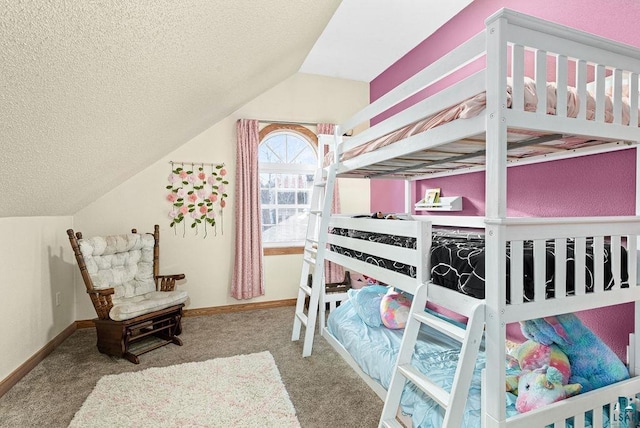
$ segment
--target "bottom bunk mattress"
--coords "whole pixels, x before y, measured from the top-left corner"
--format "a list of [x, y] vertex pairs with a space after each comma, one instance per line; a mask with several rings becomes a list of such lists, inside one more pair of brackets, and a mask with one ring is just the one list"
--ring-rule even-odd
[[[364, 321], [360, 301], [354, 297], [361, 290], [350, 290], [350, 299], [344, 302], [329, 315], [327, 322], [327, 330], [341, 344], [359, 366], [362, 371], [386, 389], [388, 389], [401, 344], [404, 329], [390, 329], [382, 325], [373, 328], [370, 318]], [[432, 381], [450, 392], [460, 351], [460, 343], [428, 326], [422, 324], [412, 360], [412, 365], [423, 373], [427, 374]], [[445, 412], [431, 399], [413, 384], [408, 382], [404, 389], [400, 403], [402, 413], [411, 417], [413, 427], [422, 428], [441, 427]], [[461, 426], [469, 428], [481, 427], [481, 371], [485, 365], [484, 343], [482, 344], [476, 362]], [[519, 414], [515, 407], [516, 396], [505, 391], [506, 418]], [[609, 427], [608, 408], [600, 426]], [[447, 318], [439, 314], [433, 314], [461, 327], [459, 322]], [[586, 412], [586, 426], [591, 426], [591, 412]], [[570, 428], [574, 425], [570, 418], [564, 427]], [[516, 373], [507, 364], [507, 375]]]
[[[383, 326], [371, 327], [364, 323], [351, 300], [347, 300], [331, 313], [327, 322], [328, 330], [342, 345], [366, 374], [387, 389], [390, 383], [402, 338], [404, 329], [389, 329]], [[457, 341], [423, 324], [421, 329], [413, 358], [413, 365], [423, 373], [428, 373], [431, 380], [450, 392], [461, 346]], [[409, 383], [405, 387], [401, 401], [402, 413], [410, 416], [413, 422], [413, 427], [441, 427], [445, 412], [433, 401], [414, 385]], [[481, 427], [481, 371], [485, 364], [485, 353], [481, 350], [476, 361], [474, 373], [462, 423], [463, 427]], [[515, 396], [506, 392], [507, 416], [515, 415]]]

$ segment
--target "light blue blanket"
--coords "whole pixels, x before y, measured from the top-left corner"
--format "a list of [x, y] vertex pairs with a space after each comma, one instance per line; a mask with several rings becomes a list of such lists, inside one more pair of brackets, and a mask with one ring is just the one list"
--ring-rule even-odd
[[[392, 330], [385, 327], [369, 327], [361, 320], [350, 301], [345, 301], [329, 316], [327, 324], [330, 333], [341, 343], [363, 370], [367, 374], [387, 389], [390, 383], [394, 364], [398, 354], [404, 330]], [[412, 364], [423, 373], [429, 373], [429, 379], [450, 391], [461, 345], [447, 336], [423, 324], [415, 350]], [[401, 401], [402, 411], [412, 417], [414, 427], [424, 428], [442, 426], [444, 411], [413, 384], [408, 384], [405, 388]], [[481, 405], [480, 400], [481, 382], [480, 378], [481, 370], [485, 364], [485, 355], [482, 350], [478, 356], [463, 420], [462, 426], [471, 428], [480, 426]], [[506, 410], [512, 415], [517, 413], [512, 403]], [[512, 402], [515, 397], [508, 393]]]
[[[370, 327], [363, 322], [350, 301], [344, 301], [329, 317], [327, 323], [330, 333], [341, 343], [363, 370], [367, 374], [387, 389], [393, 372], [394, 364], [398, 354], [404, 330], [392, 330], [385, 327]], [[423, 373], [428, 373], [431, 380], [450, 392], [460, 350], [460, 344], [447, 336], [423, 324], [414, 351], [413, 365]], [[413, 427], [424, 428], [441, 427], [444, 413], [437, 404], [411, 383], [408, 383], [403, 392], [401, 403], [403, 413], [411, 415]], [[482, 347], [476, 362], [468, 399], [464, 412], [462, 426], [469, 428], [480, 427], [481, 404], [480, 400], [481, 382], [481, 371], [485, 364], [485, 354]], [[505, 401], [507, 417], [516, 415], [515, 405], [515, 396], [505, 391]], [[608, 426], [608, 420], [603, 420], [603, 426]], [[572, 426], [569, 420], [566, 426]], [[588, 422], [591, 415], [587, 415]]]

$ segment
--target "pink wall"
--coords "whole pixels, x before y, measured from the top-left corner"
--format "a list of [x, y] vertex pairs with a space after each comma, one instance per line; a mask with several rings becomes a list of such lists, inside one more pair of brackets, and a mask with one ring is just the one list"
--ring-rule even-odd
[[[508, 211], [510, 216], [573, 216], [596, 215], [631, 215], [635, 213], [635, 150], [625, 150], [620, 152], [511, 168], [508, 172]], [[371, 82], [369, 89], [372, 102], [409, 77], [483, 29], [485, 19], [499, 9], [505, 7], [635, 46], [640, 47], [640, 33], [637, 22], [640, 12], [640, 2], [633, 0], [617, 0], [606, 2], [591, 0], [476, 0], [446, 24]], [[463, 215], [484, 215], [484, 172], [421, 181], [417, 183], [414, 196], [415, 202], [422, 197], [425, 188], [441, 187], [444, 196], [463, 196]], [[633, 328], [633, 304], [595, 310], [581, 315], [582, 319], [623, 358], [629, 334]], [[404, 212], [403, 181], [371, 180], [371, 211]], [[419, 98], [419, 94], [395, 110], [404, 108]], [[391, 113], [394, 109], [373, 120], [372, 125]], [[615, 331], [605, 326], [616, 325]]]
[[[635, 215], [635, 149], [614, 152], [508, 168], [507, 177], [508, 182], [507, 199], [508, 215], [515, 217], [544, 217]], [[415, 199], [422, 198], [427, 188], [441, 187], [443, 196], [463, 196], [463, 211], [459, 213], [428, 213], [432, 215], [445, 214], [477, 215], [481, 216], [485, 214], [485, 190], [484, 171], [475, 173], [456, 175], [419, 181], [416, 185]]]

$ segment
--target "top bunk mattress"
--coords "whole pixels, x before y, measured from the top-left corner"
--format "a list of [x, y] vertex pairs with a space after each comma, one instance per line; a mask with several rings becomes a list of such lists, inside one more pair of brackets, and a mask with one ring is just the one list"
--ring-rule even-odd
[[[485, 299], [485, 240], [483, 234], [458, 231], [433, 229], [432, 243], [430, 251], [431, 281], [436, 284], [479, 299]], [[387, 259], [331, 244], [331, 251], [415, 278], [417, 268], [393, 260], [391, 256]], [[405, 248], [416, 248], [416, 238], [405, 237], [340, 228], [333, 228], [329, 233]], [[534, 297], [534, 246], [532, 241], [525, 241], [523, 245], [524, 291], [524, 301], [532, 301]], [[555, 242], [549, 239], [545, 246], [546, 271], [545, 284], [546, 299], [555, 297]], [[568, 240], [566, 259], [566, 287], [567, 295], [573, 295], [575, 291], [575, 240]], [[593, 245], [589, 238], [586, 245], [585, 284], [586, 293], [593, 291], [595, 283]], [[604, 288], [609, 291], [614, 285], [610, 245], [605, 242], [604, 249]], [[628, 287], [628, 279], [626, 249], [622, 247], [621, 267], [622, 287]], [[506, 254], [507, 285], [510, 280], [511, 249], [508, 243]], [[507, 291], [507, 301], [510, 301], [510, 290], [508, 286]]]
[[[394, 164], [359, 168], [358, 172], [369, 177], [392, 174], [411, 170], [413, 174], [418, 173], [430, 173], [469, 167], [484, 163], [484, 137], [480, 135], [420, 152], [419, 162], [412, 160], [406, 166], [402, 166], [402, 160], [397, 160]], [[366, 154], [456, 120], [470, 119], [480, 115], [486, 108], [486, 92], [482, 92], [459, 103], [444, 109], [435, 114], [412, 123], [378, 138], [342, 153], [340, 157], [341, 162]], [[508, 128], [509, 158], [517, 159], [579, 149], [601, 144], [606, 141], [585, 137], [537, 132], [529, 130]], [[524, 81], [524, 111], [533, 112], [537, 111], [538, 99], [535, 81], [525, 76]], [[567, 87], [566, 117], [577, 118], [582, 102], [575, 87]], [[555, 115], [557, 104], [557, 87], [555, 81], [546, 84], [546, 114]], [[626, 86], [623, 90], [621, 116], [621, 125], [630, 125], [630, 113], [629, 90]], [[613, 98], [608, 92], [604, 100], [604, 121], [611, 124], [614, 120]], [[596, 115], [596, 101], [593, 95], [586, 91], [586, 120], [594, 120]], [[512, 83], [509, 77], [506, 88], [507, 108], [512, 107]], [[324, 160], [325, 167], [333, 162], [334, 152], [328, 152]], [[637, 113], [640, 121], [640, 109]]]

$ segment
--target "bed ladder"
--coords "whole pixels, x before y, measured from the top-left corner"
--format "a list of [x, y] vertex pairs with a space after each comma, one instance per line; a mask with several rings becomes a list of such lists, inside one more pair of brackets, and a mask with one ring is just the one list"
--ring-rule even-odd
[[[484, 308], [484, 302], [480, 301], [472, 308], [466, 328], [461, 328], [423, 310], [426, 306], [429, 283], [419, 286], [414, 296], [408, 321], [406, 326], [396, 364], [387, 393], [380, 421], [379, 427], [403, 427], [396, 419], [396, 415], [406, 381], [413, 383], [445, 410], [444, 420], [442, 427], [448, 428], [461, 426], [465, 406], [479, 348], [484, 330], [485, 313]], [[459, 341], [462, 345], [452, 385], [451, 391], [448, 392], [412, 366], [411, 362], [418, 334], [421, 324], [425, 324]]]
[[[311, 355], [317, 317], [320, 305], [324, 308], [324, 291], [325, 287], [324, 272], [324, 264], [327, 240], [327, 235], [331, 210], [336, 174], [335, 165], [331, 165], [328, 169], [318, 168], [314, 178], [306, 236], [303, 255], [303, 265], [300, 280], [293, 327], [292, 341], [299, 341], [301, 328], [305, 325], [305, 333], [303, 349], [303, 357]], [[308, 275], [312, 272], [312, 286], [308, 287]], [[305, 301], [309, 296], [309, 304], [305, 315]]]

